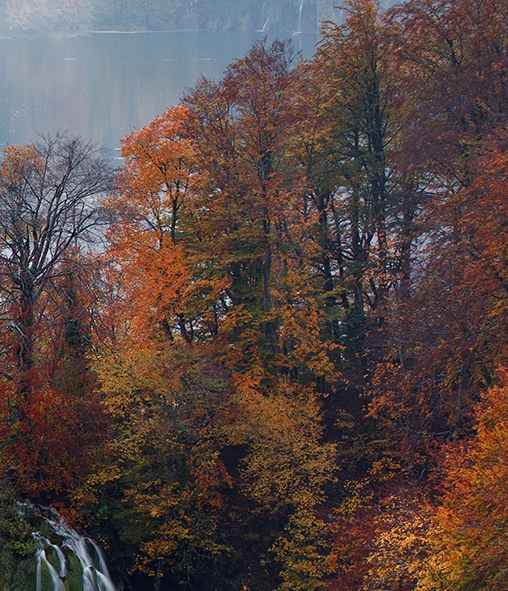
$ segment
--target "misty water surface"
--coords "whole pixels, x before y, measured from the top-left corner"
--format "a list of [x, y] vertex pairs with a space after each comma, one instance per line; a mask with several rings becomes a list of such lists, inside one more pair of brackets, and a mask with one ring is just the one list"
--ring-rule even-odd
[[[20, 145], [36, 140], [38, 133], [66, 131], [103, 144], [112, 150], [118, 147], [120, 139], [132, 130], [142, 127], [171, 106], [177, 104], [187, 89], [193, 86], [201, 74], [216, 80], [231, 61], [241, 57], [247, 52], [256, 34], [237, 32], [225, 33], [203, 32], [124, 33], [95, 33], [68, 37], [20, 38], [0, 38], [0, 150], [7, 145]], [[293, 35], [294, 46], [307, 58], [312, 57], [318, 38], [316, 34]]]

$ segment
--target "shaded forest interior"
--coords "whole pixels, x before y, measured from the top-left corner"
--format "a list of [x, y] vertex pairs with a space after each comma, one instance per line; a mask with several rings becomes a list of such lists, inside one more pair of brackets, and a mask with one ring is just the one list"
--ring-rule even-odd
[[0, 169], [0, 467], [0, 580], [5, 590], [33, 590], [36, 540], [16, 509], [16, 498], [56, 507], [70, 524], [103, 543], [118, 589], [261, 591], [446, 591], [505, 590], [508, 586], [508, 258], [508, 128], [508, 4], [503, 0], [412, 0], [383, 12], [372, 0], [346, 0], [343, 24], [326, 24], [314, 59], [299, 61], [289, 42], [257, 42], [216, 81], [201, 79], [177, 105], [122, 140], [123, 166], [113, 171], [107, 154], [82, 139], [49, 135], [33, 145], [6, 148]]

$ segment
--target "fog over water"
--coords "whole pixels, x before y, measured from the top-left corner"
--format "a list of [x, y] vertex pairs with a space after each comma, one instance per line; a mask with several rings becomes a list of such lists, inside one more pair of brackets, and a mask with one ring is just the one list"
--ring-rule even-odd
[[[196, 31], [191, 32], [129, 33], [101, 32], [68, 36], [45, 36], [36, 38], [6, 37], [0, 39], [0, 149], [10, 145], [21, 145], [36, 140], [39, 133], [66, 131], [103, 144], [113, 151], [118, 148], [120, 139], [132, 130], [141, 128], [172, 105], [177, 104], [185, 92], [194, 85], [200, 75], [216, 80], [232, 61], [241, 57], [247, 52], [253, 40], [262, 38], [263, 33]], [[295, 49], [306, 58], [312, 57], [318, 38], [318, 34], [306, 33], [291, 36]]]

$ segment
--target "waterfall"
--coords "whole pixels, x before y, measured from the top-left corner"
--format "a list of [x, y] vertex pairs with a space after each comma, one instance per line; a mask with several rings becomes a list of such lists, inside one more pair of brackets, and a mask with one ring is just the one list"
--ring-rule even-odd
[[301, 33], [302, 31], [302, 20], [303, 2], [305, 0], [300, 0], [299, 12], [298, 23], [298, 28], [297, 33]]
[[41, 582], [42, 574], [42, 565], [44, 564], [49, 571], [51, 578], [53, 587], [53, 591], [66, 591], [64, 581], [52, 564], [48, 560], [44, 549], [39, 549], [37, 552], [37, 570], [36, 591], [40, 591], [42, 586]]
[[257, 29], [257, 32], [265, 32], [267, 26], [270, 18], [269, 14], [267, 17], [267, 0], [265, 0], [262, 7], [260, 16], [259, 29]]
[[[117, 591], [112, 581], [101, 549], [92, 539], [81, 536], [53, 512], [57, 519], [45, 518], [53, 532], [61, 539], [61, 545], [55, 544], [37, 532], [34, 536], [40, 541], [42, 547], [37, 550], [36, 584], [35, 591], [42, 591], [42, 574], [44, 568], [48, 570], [52, 582], [52, 591], [67, 591], [65, 583], [68, 572], [68, 561], [63, 549], [72, 552], [78, 560], [82, 570], [82, 585], [83, 591]], [[54, 563], [58, 563], [57, 567], [51, 563], [46, 552], [51, 550], [55, 555]]]

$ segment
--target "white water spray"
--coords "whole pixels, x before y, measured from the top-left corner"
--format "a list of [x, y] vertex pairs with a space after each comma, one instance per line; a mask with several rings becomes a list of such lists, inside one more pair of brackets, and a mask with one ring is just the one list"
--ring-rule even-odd
[[298, 29], [297, 33], [300, 34], [302, 31], [302, 19], [303, 5], [303, 1], [305, 0], [301, 0], [300, 3], [299, 11], [298, 24]]
[[[38, 533], [34, 535], [40, 540], [43, 547], [38, 550], [36, 556], [37, 561], [36, 576], [36, 591], [42, 591], [42, 572], [45, 567], [50, 575], [52, 583], [52, 591], [66, 591], [65, 580], [68, 574], [68, 563], [62, 548], [68, 548], [77, 558], [83, 571], [82, 578], [83, 591], [117, 591], [112, 581], [101, 549], [93, 540], [81, 536], [61, 519], [55, 519], [45, 518], [55, 534], [61, 539], [61, 546], [52, 543]], [[57, 568], [49, 561], [45, 551], [50, 548], [54, 551], [59, 564]]]
[[269, 13], [267, 17], [267, 10], [266, 6], [267, 4], [267, 0], [265, 0], [261, 9], [259, 29], [257, 29], [257, 32], [265, 32], [267, 26], [270, 19]]
[[49, 572], [52, 580], [53, 591], [65, 591], [65, 586], [64, 581], [52, 564], [48, 560], [44, 549], [39, 549], [37, 552], [37, 570], [36, 591], [40, 591], [41, 589], [42, 565], [45, 565]]

